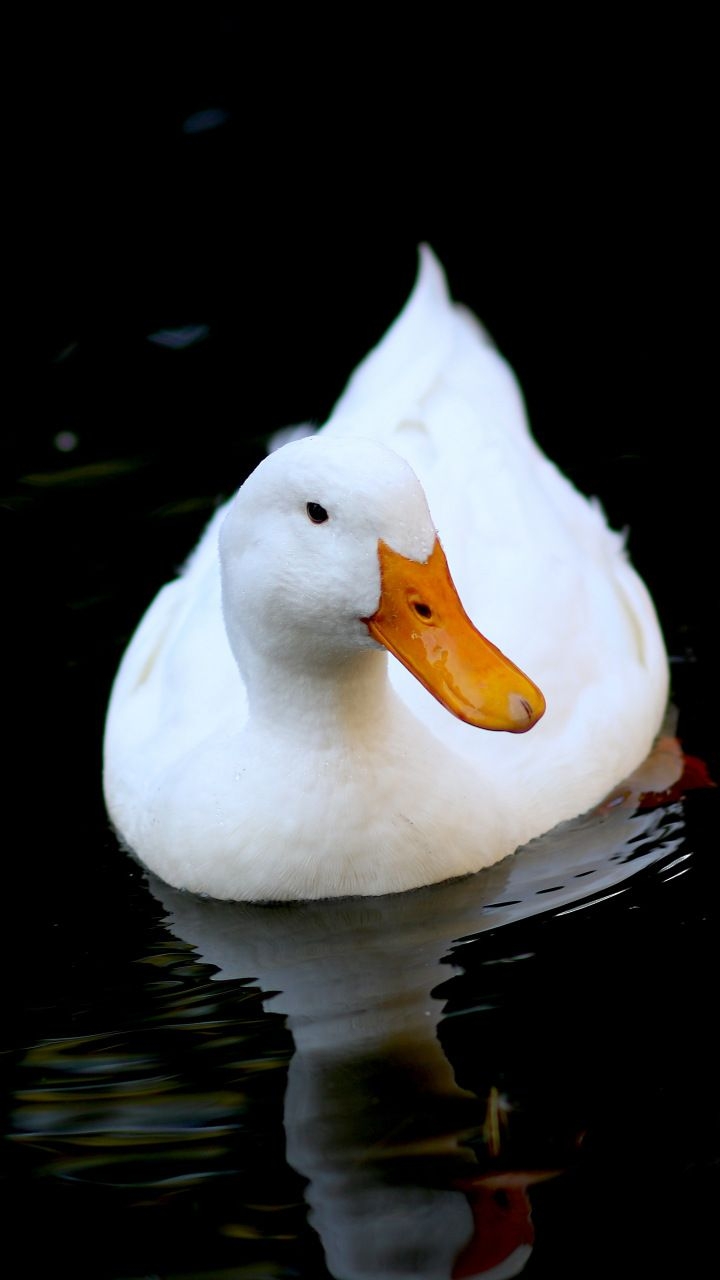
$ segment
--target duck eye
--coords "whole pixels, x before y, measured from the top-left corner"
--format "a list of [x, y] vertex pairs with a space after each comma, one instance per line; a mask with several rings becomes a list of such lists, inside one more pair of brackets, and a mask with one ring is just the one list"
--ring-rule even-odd
[[327, 510], [322, 506], [315, 502], [308, 502], [306, 505], [306, 510], [309, 518], [313, 523], [318, 524], [325, 522], [329, 518]]

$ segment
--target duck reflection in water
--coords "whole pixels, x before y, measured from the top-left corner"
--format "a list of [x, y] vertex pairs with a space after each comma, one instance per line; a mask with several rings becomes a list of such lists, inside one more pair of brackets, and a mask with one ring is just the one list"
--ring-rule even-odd
[[[423, 1280], [503, 1280], [524, 1270], [533, 1248], [532, 1187], [563, 1172], [556, 1155], [513, 1142], [513, 1102], [486, 1072], [484, 1090], [472, 1091], [459, 1084], [442, 1043], [443, 1001], [455, 979], [440, 985], [443, 960], [462, 969], [463, 948], [486, 931], [548, 911], [576, 910], [619, 892], [630, 875], [660, 859], [667, 864], [681, 844], [681, 806], [653, 807], [652, 794], [673, 797], [686, 761], [670, 727], [653, 756], [604, 806], [526, 847], [521, 855], [469, 878], [389, 897], [261, 906], [202, 899], [149, 878], [150, 890], [164, 904], [168, 929], [195, 947], [201, 959], [216, 967], [217, 980], [250, 979], [266, 991], [265, 1008], [285, 1015], [294, 1041], [284, 1105], [287, 1160], [305, 1179], [310, 1221], [320, 1237], [330, 1274], [338, 1280], [419, 1277]], [[580, 1135], [575, 1131], [564, 1138], [564, 1155], [570, 1159]], [[488, 1043], [490, 1073], [499, 1050]]]
[[[62, 1188], [57, 1228], [92, 1250], [92, 1206], [106, 1205], [97, 1230], [108, 1278], [145, 1273], [150, 1255], [163, 1258], [164, 1274], [188, 1274], [211, 1277], [235, 1262], [245, 1274], [297, 1274], [298, 1251], [316, 1251], [306, 1275], [343, 1280], [496, 1280], [521, 1274], [530, 1257], [539, 1268], [572, 1231], [571, 1187], [594, 1166], [582, 1133], [598, 1133], [592, 1094], [616, 1063], [618, 992], [610, 985], [605, 1022], [595, 999], [576, 996], [594, 965], [568, 947], [568, 932], [605, 952], [608, 911], [627, 908], [687, 870], [682, 796], [687, 787], [709, 784], [701, 764], [686, 758], [669, 722], [652, 758], [593, 813], [563, 825], [496, 866], [469, 877], [399, 895], [265, 906], [206, 900], [151, 879], [144, 905], [155, 923], [129, 971], [118, 973], [123, 998], [108, 996], [106, 973], [94, 1003], [76, 992], [65, 1026], [62, 1006], [55, 1013], [55, 1036], [31, 1044], [22, 1058], [9, 1138], [23, 1170], [32, 1172], [33, 1198]], [[577, 1057], [578, 1016], [590, 1041]], [[580, 1218], [593, 1223], [594, 1206], [580, 1199]], [[655, 1071], [659, 1046], [651, 1039], [647, 1051]]]

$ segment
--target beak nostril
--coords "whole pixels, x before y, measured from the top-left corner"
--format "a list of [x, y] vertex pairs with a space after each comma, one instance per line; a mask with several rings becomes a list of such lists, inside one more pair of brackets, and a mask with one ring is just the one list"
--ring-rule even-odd
[[432, 616], [432, 611], [429, 605], [422, 602], [414, 602], [413, 607], [417, 615], [425, 619], [430, 619]]

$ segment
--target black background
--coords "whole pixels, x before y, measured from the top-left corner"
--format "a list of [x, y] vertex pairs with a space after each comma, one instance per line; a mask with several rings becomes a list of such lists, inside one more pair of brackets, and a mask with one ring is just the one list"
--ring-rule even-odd
[[[413, 283], [418, 242], [430, 242], [446, 269], [453, 294], [477, 312], [518, 374], [538, 441], [585, 491], [599, 494], [614, 525], [629, 528], [631, 550], [657, 598], [671, 644], [693, 643], [706, 617], [713, 505], [713, 239], [711, 94], [701, 28], [588, 25], [587, 29], [507, 24], [478, 33], [460, 23], [398, 34], [348, 15], [347, 31], [296, 17], [257, 27], [231, 17], [155, 20], [140, 27], [63, 25], [41, 34], [20, 117], [30, 123], [21, 196], [29, 195], [31, 237], [23, 241], [22, 266], [32, 315], [20, 339], [31, 366], [19, 412], [7, 425], [29, 470], [59, 463], [51, 445], [56, 427], [75, 430], [80, 440], [72, 465], [151, 452], [163, 460], [162, 492], [188, 498], [187, 473], [214, 490], [231, 491], [255, 456], [254, 441], [286, 421], [325, 419], [350, 372], [399, 311]], [[186, 323], [208, 325], [210, 338], [185, 356], [151, 349], [147, 334]], [[188, 132], [187, 120], [211, 108], [225, 123], [199, 132]]]

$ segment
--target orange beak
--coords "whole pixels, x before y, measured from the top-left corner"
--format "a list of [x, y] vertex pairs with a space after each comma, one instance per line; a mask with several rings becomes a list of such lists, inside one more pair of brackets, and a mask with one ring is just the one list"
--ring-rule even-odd
[[381, 577], [381, 596], [378, 610], [365, 621], [372, 636], [398, 658], [438, 701], [458, 718], [476, 727], [520, 733], [531, 729], [545, 712], [545, 700], [538, 687], [477, 630], [466, 614], [452, 579], [443, 550], [437, 538], [430, 557], [422, 564], [398, 554], [380, 539], [378, 549]]

